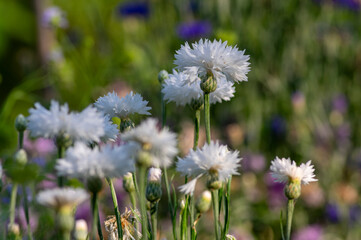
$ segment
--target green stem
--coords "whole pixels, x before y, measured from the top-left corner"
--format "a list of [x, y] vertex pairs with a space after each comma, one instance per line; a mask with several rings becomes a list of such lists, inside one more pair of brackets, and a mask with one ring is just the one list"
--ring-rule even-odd
[[155, 240], [157, 239], [157, 220], [158, 206], [158, 202], [154, 204], [154, 207], [152, 207], [151, 212], [151, 216], [152, 232], [152, 239]]
[[230, 202], [231, 184], [232, 176], [230, 176], [227, 183], [227, 191], [225, 197], [225, 209], [224, 224], [224, 228], [223, 232], [222, 239], [225, 239], [225, 237], [227, 234], [229, 229], [230, 219]]
[[176, 240], [177, 240], [177, 233], [176, 228], [177, 230], [176, 221], [176, 216], [174, 212], [171, 196], [170, 191], [168, 179], [167, 173], [167, 169], [165, 168], [163, 168], [164, 177], [164, 181], [166, 186], [167, 195], [168, 199], [168, 208], [169, 206], [172, 221], [172, 225], [173, 239]]
[[161, 106], [162, 122], [162, 129], [165, 125], [166, 121], [166, 107], [164, 99], [163, 100], [164, 95], [165, 94], [161, 93]]
[[[59, 159], [63, 158], [64, 154], [64, 147], [62, 146], [58, 146], [58, 159]], [[63, 187], [64, 185], [64, 177], [62, 176], [58, 176], [58, 185], [59, 187]]]
[[286, 240], [290, 240], [291, 234], [292, 218], [293, 217], [294, 205], [295, 204], [293, 199], [289, 199], [288, 201], [287, 214], [287, 223], [286, 232], [287, 230], [286, 235]]
[[218, 196], [218, 191], [216, 190], [214, 190], [210, 193], [212, 193], [212, 202], [214, 218], [214, 224], [216, 240], [218, 240], [220, 239], [219, 230], [219, 208], [218, 203], [219, 205]]
[[210, 109], [209, 94], [204, 93], [204, 107], [205, 119], [206, 137], [207, 144], [210, 144], [211, 140], [210, 123]]
[[95, 230], [97, 227], [97, 193], [92, 193], [91, 203], [92, 213], [92, 224], [90, 236], [90, 239], [96, 240], [96, 230]]
[[15, 221], [15, 213], [16, 201], [18, 185], [19, 184], [15, 183], [14, 182], [11, 194], [10, 207], [10, 224], [8, 225], [13, 225]]
[[19, 132], [18, 143], [19, 149], [22, 149], [23, 148], [23, 144], [24, 132], [22, 131]]
[[133, 208], [135, 211], [137, 209], [136, 200], [136, 196], [135, 192], [130, 192], [132, 193], [129, 193], [130, 200]]
[[193, 150], [196, 150], [198, 145], [199, 135], [200, 119], [200, 111], [199, 109], [195, 111], [195, 115], [194, 124], [195, 124], [194, 129], [194, 139]]
[[192, 221], [192, 229], [191, 240], [196, 240], [197, 236], [196, 226], [201, 216], [201, 214], [199, 213], [197, 213], [196, 219], [195, 219], [193, 223]]
[[[194, 212], [195, 208], [194, 203], [194, 197], [192, 196], [190, 196], [190, 214], [189, 212], [190, 216], [190, 222], [193, 226], [194, 220]], [[194, 238], [196, 233], [195, 228], [191, 227], [191, 239], [193, 239]]]
[[123, 230], [121, 225], [121, 221], [118, 204], [117, 198], [114, 186], [112, 180], [110, 178], [106, 178], [107, 181], [109, 185], [111, 192], [113, 203], [114, 208], [114, 212], [116, 217], [117, 224], [118, 236], [119, 239], [123, 239]]
[[22, 188], [23, 195], [24, 201], [24, 211], [27, 225], [27, 229], [29, 240], [32, 240], [33, 239], [32, 236], [30, 224], [29, 215], [28, 201], [25, 185], [23, 185]]
[[145, 188], [146, 184], [146, 167], [142, 166], [140, 166], [139, 169], [139, 198], [141, 213], [142, 233], [142, 239], [148, 239], [147, 234], [148, 236], [148, 220], [146, 208]]
[[181, 217], [181, 227], [180, 232], [181, 234], [180, 239], [183, 240], [187, 240], [188, 238], [188, 233], [187, 235], [188, 230], [187, 225], [188, 227], [188, 203], [189, 197], [187, 196], [185, 200], [185, 207], [182, 212]]
[[102, 232], [102, 227], [100, 219], [99, 209], [98, 208], [97, 215], [97, 221], [98, 235], [100, 240], [104, 240], [104, 238]]

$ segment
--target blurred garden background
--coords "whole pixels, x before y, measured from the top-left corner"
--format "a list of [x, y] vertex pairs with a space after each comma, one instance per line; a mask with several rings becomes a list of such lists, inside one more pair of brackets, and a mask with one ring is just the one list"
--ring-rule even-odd
[[[241, 175], [232, 181], [231, 223], [230, 232], [238, 239], [280, 239], [279, 219], [281, 210], [285, 210], [287, 200], [283, 194], [283, 186], [272, 181], [268, 173], [270, 161], [277, 157], [289, 157], [299, 163], [312, 159], [319, 182], [302, 187], [302, 196], [297, 203], [294, 217], [293, 240], [354, 240], [361, 239], [361, 208], [360, 201], [361, 171], [361, 0], [290, 0], [286, 1], [266, 0], [160, 0], [138, 1], [100, 0], [48, 1], [0, 0], [0, 157], [4, 159], [16, 151], [17, 135], [14, 125], [15, 117], [22, 112], [26, 117], [36, 101], [48, 107], [53, 98], [63, 103], [67, 102], [71, 110], [81, 110], [109, 91], [114, 91], [123, 96], [132, 90], [140, 94], [150, 102], [152, 117], [161, 118], [160, 85], [157, 76], [160, 70], [172, 71], [175, 51], [186, 41], [193, 42], [203, 38], [227, 40], [229, 45], [236, 45], [250, 57], [251, 67], [247, 82], [237, 83], [235, 97], [228, 102], [212, 105], [212, 137], [240, 151], [242, 159]], [[173, 104], [167, 104], [167, 125], [179, 135], [179, 146], [183, 157], [192, 146], [193, 123], [191, 110]], [[26, 138], [25, 147], [32, 161], [40, 166], [46, 166], [55, 159], [56, 150], [50, 140], [41, 139], [36, 141]], [[47, 230], [54, 224], [40, 207], [32, 207], [31, 213], [35, 239], [47, 239]], [[56, 184], [40, 169], [39, 177], [27, 186], [30, 193]], [[0, 221], [6, 223], [11, 183], [4, 184], [1, 194]], [[161, 237], [171, 238], [171, 227], [166, 207], [161, 207]], [[44, 23], [46, 8], [57, 6], [65, 14], [50, 25]], [[209, 239], [213, 227], [205, 218], [200, 221], [199, 239]], [[118, 183], [120, 205], [123, 209], [129, 201]], [[22, 228], [26, 229], [23, 210], [19, 208], [16, 217]], [[81, 211], [90, 207], [88, 202], [77, 210], [77, 218], [88, 218]], [[105, 191], [103, 201], [110, 201], [109, 193]], [[104, 208], [102, 218], [113, 210]]]

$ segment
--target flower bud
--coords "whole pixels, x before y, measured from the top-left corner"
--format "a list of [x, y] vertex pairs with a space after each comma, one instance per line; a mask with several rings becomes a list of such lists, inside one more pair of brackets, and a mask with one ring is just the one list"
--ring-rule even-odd
[[192, 99], [190, 105], [193, 110], [199, 110], [203, 109], [204, 104], [202, 103], [204, 102], [203, 99], [204, 98], [200, 98], [198, 99]]
[[16, 223], [12, 223], [14, 224], [8, 224], [8, 235], [7, 239], [17, 240], [21, 240], [22, 239], [20, 231], [20, 228], [18, 224]]
[[64, 233], [70, 233], [73, 228], [74, 222], [73, 209], [68, 207], [69, 206], [64, 206], [62, 207], [61, 207], [56, 217], [56, 223], [59, 230], [60, 231]]
[[219, 179], [218, 174], [218, 172], [213, 172], [215, 173], [211, 173], [208, 177], [207, 182], [207, 188], [211, 191], [220, 189], [222, 187], [222, 183]]
[[147, 200], [151, 202], [155, 202], [159, 201], [162, 195], [161, 182], [161, 173], [162, 175], [161, 169], [157, 168], [150, 168], [148, 174], [148, 181], [146, 189], [146, 196]]
[[14, 156], [14, 159], [16, 163], [23, 166], [28, 162], [27, 155], [24, 149], [19, 149], [21, 150], [18, 150]]
[[57, 136], [55, 140], [56, 146], [65, 148], [65, 149], [71, 146], [72, 144], [72, 140], [69, 135], [70, 134], [59, 134], [59, 136]]
[[137, 164], [142, 166], [147, 167], [151, 165], [152, 164], [152, 160], [151, 156], [148, 151], [147, 151], [142, 150], [138, 152], [136, 159]]
[[158, 75], [158, 79], [161, 84], [165, 81], [164, 80], [168, 78], [168, 72], [165, 70], [161, 70]]
[[120, 132], [124, 132], [128, 131], [133, 128], [135, 127], [134, 122], [128, 118], [124, 119], [121, 119], [120, 126]]
[[290, 180], [288, 184], [285, 186], [284, 190], [286, 197], [290, 200], [299, 198], [299, 197], [301, 194], [301, 184], [299, 180]]
[[27, 124], [27, 119], [21, 114], [19, 114], [16, 118], [15, 123], [15, 127], [18, 132], [24, 132], [26, 130]]
[[206, 190], [206, 191], [203, 192], [201, 196], [197, 201], [196, 204], [196, 208], [199, 213], [202, 213], [207, 212], [211, 205], [212, 195], [211, 197], [211, 192]]
[[78, 219], [80, 220], [76, 220], [75, 225], [75, 232], [74, 234], [75, 240], [85, 240], [87, 239], [88, 231], [87, 224], [85, 220], [83, 219]]
[[236, 240], [236, 239], [233, 235], [227, 234], [226, 236], [226, 240]]
[[179, 199], [179, 206], [180, 210], [184, 210], [186, 205], [185, 199], [184, 196], [183, 197]]
[[131, 193], [136, 191], [133, 178], [133, 174], [130, 172], [129, 172], [123, 176], [123, 187], [126, 192]]
[[215, 91], [217, 87], [217, 82], [212, 75], [208, 75], [207, 73], [207, 75], [201, 78], [200, 88], [204, 93], [208, 94]]
[[92, 178], [88, 178], [86, 184], [87, 188], [91, 193], [95, 194], [101, 191], [102, 187], [103, 184], [101, 179], [97, 177], [90, 177]]

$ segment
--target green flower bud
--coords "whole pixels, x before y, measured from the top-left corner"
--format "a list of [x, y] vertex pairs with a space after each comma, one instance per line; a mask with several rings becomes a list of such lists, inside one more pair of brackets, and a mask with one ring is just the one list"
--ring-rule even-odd
[[164, 80], [168, 78], [168, 72], [165, 70], [161, 70], [158, 75], [158, 79], [161, 84], [165, 81]]
[[121, 119], [120, 126], [120, 132], [124, 132], [128, 131], [133, 128], [135, 127], [134, 122], [128, 118], [124, 119]]
[[204, 93], [208, 94], [215, 91], [217, 87], [217, 82], [212, 75], [208, 75], [207, 73], [207, 76], [201, 78], [200, 88]]
[[183, 197], [179, 199], [179, 206], [180, 210], [184, 210], [185, 208], [186, 203], [185, 200], [184, 195]]
[[290, 180], [288, 184], [285, 186], [284, 190], [286, 197], [290, 200], [299, 198], [299, 197], [301, 194], [301, 184], [299, 180]]
[[227, 234], [226, 236], [226, 240], [236, 240], [236, 239], [233, 235]]
[[147, 200], [153, 203], [159, 201], [162, 195], [161, 182], [161, 169], [157, 168], [150, 168], [148, 172], [148, 183], [146, 189], [146, 196]]
[[18, 150], [14, 156], [14, 159], [16, 163], [23, 166], [28, 162], [27, 155], [24, 149], [19, 149], [21, 150]]
[[27, 119], [21, 114], [19, 114], [16, 118], [15, 123], [15, 127], [18, 132], [24, 132], [26, 130], [27, 126]]
[[192, 99], [190, 105], [193, 111], [194, 110], [199, 110], [203, 109], [204, 104], [202, 103], [204, 103], [203, 98], [198, 98], [200, 99]]
[[131, 193], [136, 191], [133, 178], [133, 174], [130, 172], [129, 172], [123, 176], [123, 187], [126, 192]]
[[57, 136], [55, 140], [56, 146], [65, 148], [65, 149], [71, 146], [72, 144], [72, 140], [68, 134], [59, 134], [59, 136]]
[[147, 151], [141, 150], [143, 151], [138, 152], [136, 159], [137, 164], [142, 166], [147, 167], [151, 166], [152, 162], [152, 160], [151, 156], [148, 151]]
[[88, 231], [87, 224], [85, 220], [81, 219], [77, 220], [76, 219], [75, 226], [75, 230], [74, 234], [75, 240], [85, 240], [87, 239]]
[[211, 191], [220, 189], [222, 187], [222, 183], [219, 179], [218, 174], [218, 172], [213, 172], [208, 176], [207, 183], [207, 188]]
[[90, 177], [92, 178], [88, 178], [86, 184], [87, 188], [91, 193], [95, 194], [101, 191], [102, 187], [103, 184], [101, 179], [97, 177]]
[[197, 210], [200, 213], [202, 213], [207, 212], [211, 205], [211, 201], [212, 199], [211, 192], [209, 191], [204, 191], [201, 196], [197, 201], [195, 206]]
[[12, 224], [9, 224], [8, 226], [8, 230], [7, 239], [16, 240], [20, 240], [22, 239], [20, 231], [20, 228], [18, 224], [16, 223]]

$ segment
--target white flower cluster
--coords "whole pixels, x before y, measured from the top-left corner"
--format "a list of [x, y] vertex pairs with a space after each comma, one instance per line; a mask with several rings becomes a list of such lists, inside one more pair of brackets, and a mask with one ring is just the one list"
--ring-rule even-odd
[[53, 188], [55, 189], [45, 190], [41, 192], [37, 195], [37, 202], [42, 205], [53, 208], [53, 209], [58, 210], [63, 207], [75, 207], [89, 198], [89, 196], [85, 190], [78, 188], [77, 189], [73, 188]]
[[307, 164], [302, 163], [299, 167], [297, 166], [295, 161], [291, 161], [290, 158], [286, 159], [287, 158], [281, 158], [276, 157], [271, 163], [271, 167], [270, 168], [272, 177], [276, 180], [275, 181], [283, 183], [287, 183], [291, 180], [297, 180], [301, 182], [301, 184], [308, 184], [311, 182], [318, 181], [315, 177], [314, 170], [315, 170], [313, 165], [311, 165], [311, 160], [306, 163]]
[[113, 117], [126, 118], [135, 113], [145, 115], [150, 115], [149, 110], [152, 108], [147, 106], [148, 102], [144, 100], [140, 94], [135, 94], [131, 92], [123, 98], [119, 98], [115, 92], [113, 92], [98, 98], [94, 105], [97, 109], [105, 114], [110, 116], [111, 118]]

